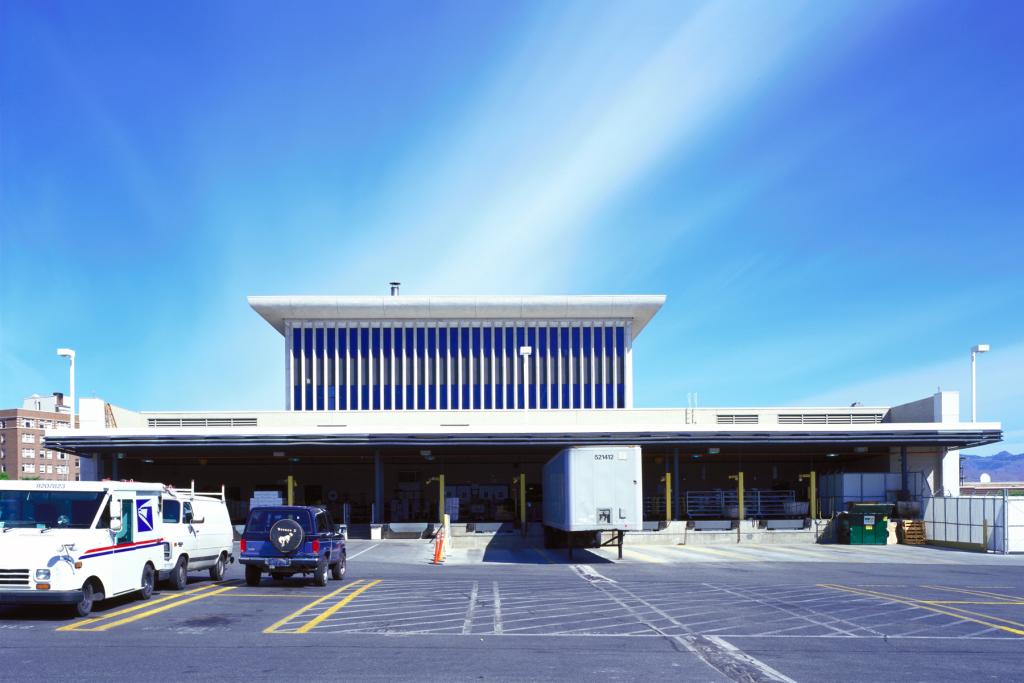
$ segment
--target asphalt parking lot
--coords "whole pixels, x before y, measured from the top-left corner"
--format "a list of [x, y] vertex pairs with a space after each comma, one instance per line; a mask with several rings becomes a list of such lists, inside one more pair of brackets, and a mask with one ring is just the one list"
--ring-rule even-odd
[[445, 566], [432, 566], [427, 542], [349, 542], [349, 575], [320, 589], [298, 579], [247, 587], [236, 564], [222, 584], [196, 577], [183, 592], [161, 589], [148, 601], [114, 600], [100, 606], [89, 619], [71, 619], [58, 609], [0, 607], [2, 680], [68, 679], [107, 680], [131, 674], [157, 680], [211, 677], [258, 680], [316, 677], [437, 680], [634, 679], [658, 675], [687, 680], [774, 681], [1020, 677], [1024, 647], [1024, 557], [984, 555], [920, 547], [695, 547], [637, 547], [620, 561], [611, 552], [583, 551], [569, 564], [563, 550], [455, 551]]

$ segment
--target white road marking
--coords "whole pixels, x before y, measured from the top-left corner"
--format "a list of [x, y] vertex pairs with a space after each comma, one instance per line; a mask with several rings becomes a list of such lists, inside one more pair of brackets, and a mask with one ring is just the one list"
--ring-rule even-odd
[[[796, 683], [794, 680], [719, 638], [705, 636], [693, 633], [689, 627], [655, 605], [622, 586], [608, 580], [586, 565], [572, 565], [579, 575], [634, 617], [637, 621], [661, 636], [678, 643], [713, 669], [734, 680], [772, 681], [776, 683]], [[623, 593], [663, 619], [686, 632], [683, 636], [668, 633], [623, 599], [616, 593]], [[597, 580], [592, 576], [588, 576], [591, 572], [604, 580]], [[578, 568], [587, 567], [589, 572]]]
[[471, 634], [473, 618], [477, 603], [478, 590], [479, 586], [478, 582], [474, 581], [471, 591], [469, 602], [462, 630], [463, 634]]
[[378, 543], [360, 551], [350, 556], [347, 556], [347, 559], [352, 559], [373, 549], [377, 547], [382, 544]]
[[604, 576], [598, 572], [590, 565], [571, 565], [572, 570], [586, 580], [591, 582], [600, 581], [612, 583], [617, 583], [616, 581]]
[[494, 580], [493, 585], [494, 624], [494, 634], [503, 634], [503, 628], [501, 608], [501, 601], [498, 582]]

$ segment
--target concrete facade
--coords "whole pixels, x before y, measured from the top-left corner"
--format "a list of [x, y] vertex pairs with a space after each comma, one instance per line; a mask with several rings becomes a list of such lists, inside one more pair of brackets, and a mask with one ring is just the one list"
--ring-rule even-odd
[[[505, 521], [520, 514], [510, 481], [522, 475], [529, 484], [527, 519], [539, 516], [540, 466], [564, 446], [592, 444], [641, 445], [644, 455], [645, 517], [663, 520], [669, 502], [676, 520], [689, 516], [687, 493], [725, 491], [735, 486], [728, 478], [742, 470], [747, 488], [808, 500], [807, 472], [920, 472], [925, 485], [911, 496], [956, 494], [959, 449], [1000, 440], [1000, 424], [960, 422], [957, 392], [945, 392], [900, 406], [668, 408], [632, 408], [631, 343], [665, 301], [661, 296], [577, 297], [252, 297], [250, 305], [284, 336], [286, 393], [283, 411], [127, 411], [95, 399], [81, 401], [81, 429], [47, 432], [47, 444], [85, 456], [82, 476], [151, 479], [186, 485], [194, 478], [206, 488], [227, 485], [239, 517], [254, 490], [282, 488], [289, 475], [298, 480], [300, 498], [346, 508], [355, 522], [426, 521], [436, 519], [439, 490], [427, 481], [445, 475], [445, 498], [459, 498], [462, 521]], [[505, 367], [500, 371], [485, 340], [497, 330], [514, 330], [515, 337]], [[436, 330], [435, 341], [455, 331], [452, 345], [434, 345], [425, 359], [419, 346], [401, 346], [416, 337], [409, 330]], [[599, 400], [610, 376], [630, 386], [621, 399]], [[600, 341], [610, 341], [616, 325], [624, 331], [623, 345], [599, 354]], [[508, 407], [484, 401], [486, 394], [511, 388]], [[573, 325], [581, 332], [567, 347], [555, 338]], [[602, 358], [623, 363], [601, 376]], [[664, 481], [667, 474], [676, 482], [669, 501]], [[585, 326], [591, 342], [578, 347]], [[532, 355], [542, 342], [550, 355]], [[552, 377], [549, 387], [530, 379]], [[423, 400], [447, 392], [446, 401]]]

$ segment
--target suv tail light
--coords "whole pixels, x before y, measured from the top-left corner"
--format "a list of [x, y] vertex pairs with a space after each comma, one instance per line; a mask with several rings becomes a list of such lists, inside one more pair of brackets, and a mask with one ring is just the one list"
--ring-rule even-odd
[[245, 553], [247, 548], [247, 545], [246, 540], [244, 537], [240, 539], [240, 551], [241, 553]]
[[312, 542], [312, 552], [317, 555], [320, 551], [320, 541], [317, 539], [313, 539]]

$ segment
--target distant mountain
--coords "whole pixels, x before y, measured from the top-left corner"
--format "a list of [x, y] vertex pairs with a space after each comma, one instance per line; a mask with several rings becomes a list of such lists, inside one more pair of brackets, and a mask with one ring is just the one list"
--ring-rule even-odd
[[1006, 451], [990, 456], [985, 456], [966, 454], [961, 453], [961, 465], [964, 482], [977, 482], [983, 472], [989, 474], [992, 482], [1024, 481], [1024, 453], [1012, 454]]

